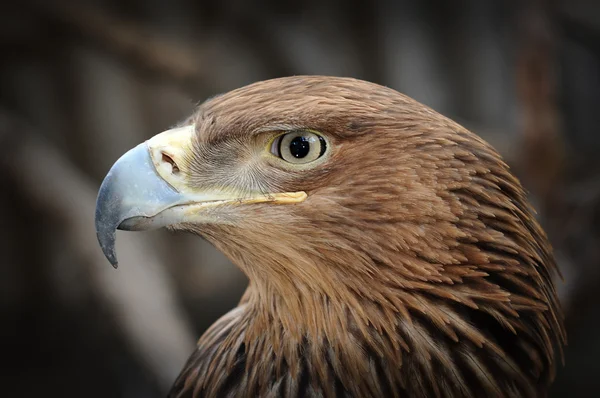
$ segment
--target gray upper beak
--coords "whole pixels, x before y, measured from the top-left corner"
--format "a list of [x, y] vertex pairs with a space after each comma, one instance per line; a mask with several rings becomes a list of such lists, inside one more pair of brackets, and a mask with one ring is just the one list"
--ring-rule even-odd
[[112, 167], [105, 178], [100, 188], [96, 203], [95, 222], [97, 237], [102, 250], [109, 261], [116, 268], [118, 264], [115, 248], [116, 229], [129, 230], [158, 228], [167, 224], [155, 219], [153, 223], [149, 219], [169, 208], [185, 201], [184, 196], [178, 192], [159, 175], [152, 161], [148, 147], [146, 143], [142, 143], [124, 154]]

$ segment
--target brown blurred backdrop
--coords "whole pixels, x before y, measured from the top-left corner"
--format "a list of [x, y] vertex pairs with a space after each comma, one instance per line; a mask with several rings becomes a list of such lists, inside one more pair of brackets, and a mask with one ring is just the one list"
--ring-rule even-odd
[[122, 266], [115, 272], [98, 249], [92, 219], [99, 182], [115, 160], [128, 149], [181, 120], [207, 97], [259, 80], [293, 74], [320, 74], [352, 76], [388, 85], [411, 96], [477, 132], [500, 150], [532, 195], [540, 217], [554, 245], [565, 280], [559, 287], [567, 316], [569, 339], [564, 368], [559, 369], [553, 397], [600, 397], [600, 92], [600, 2], [596, 0], [551, 1], [447, 0], [306, 1], [285, 5], [280, 1], [104, 0], [10, 0], [2, 2], [0, 14], [0, 251], [0, 347], [3, 366], [0, 375], [0, 397], [120, 397], [129, 398], [163, 396], [204, 329], [237, 302], [245, 286], [245, 277], [201, 238], [158, 231], [141, 234], [118, 233], [118, 249]]

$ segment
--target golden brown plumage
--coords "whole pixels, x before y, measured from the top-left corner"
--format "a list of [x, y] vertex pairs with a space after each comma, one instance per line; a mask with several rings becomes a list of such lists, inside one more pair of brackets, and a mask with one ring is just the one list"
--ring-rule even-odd
[[[544, 396], [553, 377], [557, 351], [566, 340], [561, 313], [552, 280], [556, 267], [547, 238], [535, 219], [521, 186], [497, 153], [488, 144], [459, 125], [392, 89], [353, 79], [314, 76], [282, 78], [253, 84], [206, 101], [184, 125], [195, 125], [192, 145], [181, 155], [167, 153], [169, 162], [175, 162], [186, 186], [198, 192], [220, 189], [240, 193], [306, 192], [306, 199], [290, 205], [263, 202], [240, 205], [224, 204], [205, 209], [202, 222], [182, 219], [171, 228], [193, 231], [210, 241], [244, 271], [251, 282], [239, 306], [220, 319], [204, 334], [171, 391], [170, 397], [279, 396], [427, 397]], [[327, 140], [327, 154], [306, 167], [290, 167], [260, 151], [271, 138], [285, 131], [316, 131]]]

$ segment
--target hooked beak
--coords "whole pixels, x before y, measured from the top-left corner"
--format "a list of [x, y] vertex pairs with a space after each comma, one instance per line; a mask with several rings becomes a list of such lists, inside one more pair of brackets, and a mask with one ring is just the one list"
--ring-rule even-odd
[[285, 204], [303, 202], [307, 196], [305, 192], [296, 192], [265, 194], [236, 194], [227, 189], [196, 190], [188, 182], [185, 158], [191, 156], [193, 144], [194, 126], [192, 125], [166, 131], [137, 146], [126, 153], [113, 165], [101, 185], [96, 204], [95, 221], [97, 237], [102, 250], [111, 264], [117, 269], [118, 264], [115, 248], [116, 230], [149, 230], [185, 222], [202, 221], [203, 210], [228, 204], [235, 205], [270, 202]]

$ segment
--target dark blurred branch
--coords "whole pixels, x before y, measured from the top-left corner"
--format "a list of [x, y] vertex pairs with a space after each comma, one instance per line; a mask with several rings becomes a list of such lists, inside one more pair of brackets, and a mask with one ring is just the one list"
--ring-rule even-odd
[[595, 224], [600, 216], [600, 186], [598, 182], [598, 169], [577, 167], [578, 159], [567, 156], [567, 131], [572, 133], [573, 126], [564, 126], [564, 108], [559, 108], [559, 97], [564, 86], [559, 77], [559, 60], [561, 48], [557, 44], [558, 22], [562, 19], [550, 0], [531, 0], [521, 9], [520, 22], [520, 46], [517, 62], [517, 77], [518, 91], [524, 124], [522, 132], [522, 146], [517, 163], [526, 186], [530, 188], [538, 199], [546, 229], [554, 246], [565, 280], [559, 287], [562, 302], [571, 322], [577, 317], [577, 304], [588, 299], [591, 292], [597, 292], [600, 285], [600, 245], [600, 232]]
[[573, 40], [581, 44], [586, 46], [591, 50], [595, 52], [600, 52], [600, 28], [590, 24], [587, 24], [580, 19], [565, 13], [561, 17], [559, 21], [561, 32], [568, 39]]
[[360, 55], [359, 58], [362, 64], [363, 79], [380, 83], [384, 81], [385, 72], [384, 67], [386, 61], [385, 57], [386, 55], [382, 43], [382, 21], [379, 14], [379, 4], [376, 2], [358, 2], [351, 7], [345, 7], [341, 12], [344, 16], [345, 29], [350, 41], [354, 43]]
[[200, 55], [200, 50], [181, 41], [170, 40], [166, 37], [158, 36], [154, 30], [147, 29], [134, 21], [129, 21], [115, 14], [110, 13], [106, 8], [101, 8], [90, 3], [77, 1], [73, 2], [63, 0], [49, 1], [26, 0], [36, 14], [41, 18], [46, 20], [60, 29], [65, 29], [70, 33], [94, 44], [118, 56], [138, 69], [147, 73], [152, 73], [155, 77], [175, 83], [184, 90], [192, 94], [197, 94], [201, 83], [203, 87], [211, 83], [206, 66], [211, 62], [210, 57]]
[[300, 74], [299, 68], [287, 57], [285, 52], [273, 31], [264, 22], [260, 13], [251, 10], [252, 7], [247, 7], [251, 9], [246, 12], [240, 12], [236, 10], [232, 10], [228, 15], [229, 20], [227, 22], [231, 25], [232, 29], [237, 35], [240, 41], [252, 49], [253, 53], [258, 54], [266, 71], [266, 75], [272, 77], [280, 77]]
[[557, 51], [555, 47], [555, 34], [549, 1], [543, 0], [530, 0], [524, 5], [521, 13], [519, 26], [520, 36], [516, 70], [518, 94], [522, 110], [522, 117], [524, 124], [522, 132], [522, 149], [518, 162], [526, 183], [545, 204], [553, 197], [554, 190], [564, 171], [564, 142], [561, 132], [561, 117], [558, 106], [557, 81]]
[[50, 145], [43, 140], [16, 117], [0, 107], [0, 144], [9, 149], [0, 159], [0, 164], [14, 191], [24, 198], [38, 214], [56, 227], [54, 231], [73, 253], [75, 259], [74, 263], [86, 268], [86, 272], [78, 272], [90, 280], [81, 281], [90, 286], [102, 308], [107, 309], [117, 327], [115, 332], [125, 339], [142, 364], [148, 367], [153, 376], [165, 390], [169, 387], [194, 345], [194, 337], [187, 318], [178, 305], [167, 274], [154, 248], [126, 234], [119, 235], [119, 253], [123, 266], [116, 272], [110, 267], [99, 248], [95, 237], [94, 214], [96, 187]]

